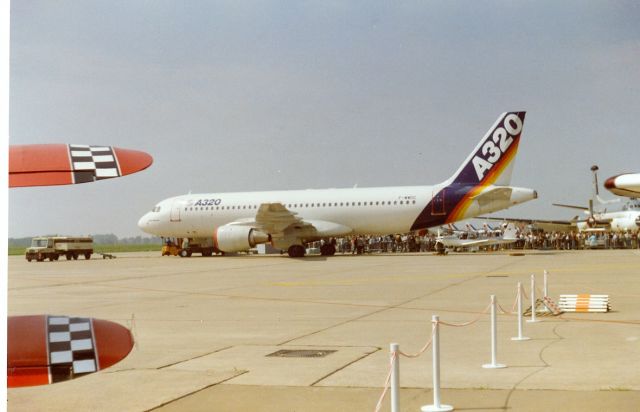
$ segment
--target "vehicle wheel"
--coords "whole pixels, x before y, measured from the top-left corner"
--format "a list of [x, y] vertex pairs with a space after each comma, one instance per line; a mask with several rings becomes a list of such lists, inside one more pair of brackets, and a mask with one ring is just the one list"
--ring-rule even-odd
[[31, 262], [32, 258], [30, 257], [28, 257], [26, 258], [28, 262]]
[[49, 261], [53, 261], [56, 260], [56, 255], [49, 255]]
[[45, 261], [43, 260], [45, 259], [44, 256], [38, 255], [36, 259], [39, 262]]
[[192, 252], [190, 251], [191, 250], [187, 251], [187, 257], [191, 257], [192, 256]]
[[56, 262], [58, 260], [59, 260], [60, 255], [56, 254], [55, 257]]
[[303, 257], [305, 255], [306, 251], [305, 247], [302, 245], [293, 245], [288, 248], [288, 254], [290, 257], [297, 258]]
[[73, 260], [77, 260], [78, 258], [78, 254], [74, 253], [72, 256]]
[[68, 253], [65, 255], [66, 259], [66, 260], [70, 260], [72, 259], [72, 255]]
[[91, 253], [85, 253], [84, 256], [86, 260], [89, 260], [91, 256]]
[[179, 252], [179, 256], [182, 257], [186, 257], [190, 256], [189, 252], [185, 249], [183, 249]]
[[212, 256], [213, 252], [212, 250], [206, 250], [202, 251], [202, 256], [207, 257], [208, 257]]

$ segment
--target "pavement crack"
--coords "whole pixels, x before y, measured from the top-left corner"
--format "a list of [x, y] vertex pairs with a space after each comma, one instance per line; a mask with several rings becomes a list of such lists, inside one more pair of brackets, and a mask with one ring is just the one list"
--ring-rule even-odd
[[184, 394], [169, 401], [160, 404], [152, 408], [145, 410], [145, 412], [148, 412], [156, 410], [165, 406], [172, 403], [190, 396], [213, 387], [227, 382], [249, 372], [250, 371], [238, 371], [240, 372], [230, 377], [214, 383], [203, 387], [194, 391], [189, 392]]
[[158, 370], [160, 370], [173, 366], [190, 361], [196, 359], [197, 359], [226, 350], [233, 348], [233, 346], [228, 346], [203, 354], [194, 356], [190, 358], [182, 360], [165, 365], [155, 368]]
[[513, 385], [506, 396], [504, 405], [504, 409], [508, 409], [511, 407], [509, 405], [511, 397], [521, 384], [531, 377], [540, 372], [551, 366], [548, 362], [546, 362], [543, 356], [545, 350], [546, 350], [553, 345], [565, 339], [557, 331], [558, 326], [559, 328], [563, 324], [558, 324], [553, 327], [552, 331], [558, 338], [552, 340], [541, 348], [538, 354], [538, 356], [543, 365], [525, 376]]
[[381, 350], [381, 348], [377, 348], [377, 349], [367, 353], [345, 364], [339, 368], [323, 376], [312, 383], [308, 386], [314, 386], [320, 382], [333, 375], [345, 369], [351, 365], [367, 357], [372, 354], [377, 352]]
[[393, 309], [405, 309], [402, 307], [416, 301], [434, 295], [450, 288], [459, 286], [463, 284], [483, 277], [490, 273], [501, 270], [516, 263], [510, 262], [484, 273], [480, 273], [447, 285], [437, 289], [429, 291], [428, 293], [415, 297], [409, 299], [394, 305], [383, 306], [378, 309], [368, 313], [349, 319], [334, 324], [306, 334], [289, 339], [278, 344], [277, 346], [285, 345], [297, 340], [318, 334], [337, 327], [345, 325], [352, 322], [358, 321], [382, 312]]

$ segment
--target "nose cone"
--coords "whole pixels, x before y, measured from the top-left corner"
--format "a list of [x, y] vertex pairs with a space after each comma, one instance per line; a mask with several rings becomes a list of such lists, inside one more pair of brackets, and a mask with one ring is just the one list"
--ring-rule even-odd
[[616, 177], [610, 177], [605, 181], [604, 186], [605, 188], [610, 189], [616, 188], [615, 181]]
[[140, 151], [114, 147], [113, 149], [118, 161], [122, 175], [128, 175], [148, 168], [153, 163], [153, 158], [148, 153]]
[[147, 213], [139, 219], [137, 226], [143, 231], [147, 233], [152, 233], [148, 231], [150, 227], [149, 223], [149, 213]]

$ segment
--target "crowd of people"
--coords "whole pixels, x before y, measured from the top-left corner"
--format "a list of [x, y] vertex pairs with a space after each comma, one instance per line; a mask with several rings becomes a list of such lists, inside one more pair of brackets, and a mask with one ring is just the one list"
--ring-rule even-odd
[[[614, 232], [610, 231], [585, 233], [575, 232], [529, 232], [517, 233], [518, 240], [512, 243], [478, 248], [482, 250], [498, 250], [502, 249], [511, 250], [517, 249], [558, 250], [609, 249], [640, 249], [640, 231], [630, 232]], [[381, 253], [431, 252], [436, 251], [438, 235], [430, 233], [422, 235], [409, 233], [400, 235], [372, 236], [356, 236], [332, 239], [331, 242], [336, 246], [336, 253], [347, 254]], [[312, 243], [311, 247], [320, 247], [324, 241]]]

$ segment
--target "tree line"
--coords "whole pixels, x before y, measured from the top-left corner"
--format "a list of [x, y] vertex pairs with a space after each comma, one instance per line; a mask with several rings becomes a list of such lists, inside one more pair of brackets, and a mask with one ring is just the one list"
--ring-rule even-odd
[[[104, 244], [108, 245], [119, 244], [133, 244], [137, 245], [150, 244], [162, 244], [162, 241], [160, 237], [140, 236], [140, 235], [133, 237], [126, 237], [120, 238], [114, 234], [93, 234], [95, 235], [90, 235], [93, 239], [94, 244]], [[8, 247], [27, 247], [31, 245], [32, 237], [24, 237], [22, 238], [8, 238]], [[53, 235], [44, 235], [47, 236], [70, 236], [77, 237], [72, 235], [63, 235], [55, 234]]]

